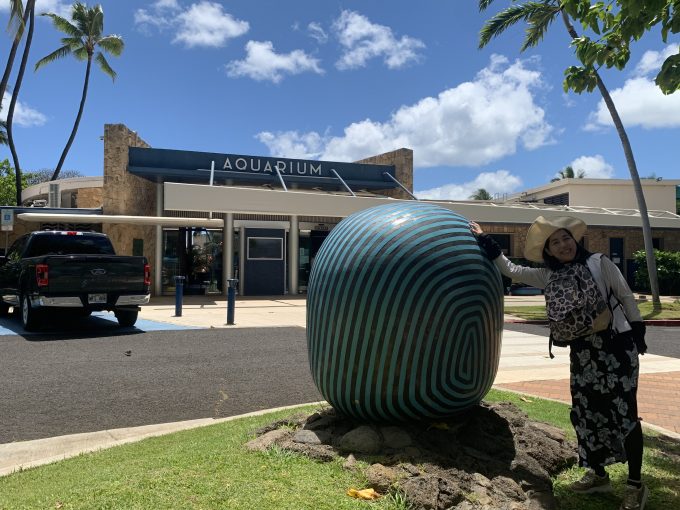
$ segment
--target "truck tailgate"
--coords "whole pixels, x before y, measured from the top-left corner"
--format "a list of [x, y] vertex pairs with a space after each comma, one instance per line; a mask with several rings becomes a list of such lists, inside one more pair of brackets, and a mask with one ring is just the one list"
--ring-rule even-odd
[[145, 293], [146, 289], [144, 282], [144, 270], [145, 258], [136, 256], [96, 255], [65, 255], [63, 256], [49, 256], [44, 258], [44, 263], [48, 265], [49, 277], [48, 286], [42, 291], [50, 294], [71, 293], [76, 289], [84, 293], [102, 293], [106, 292]]

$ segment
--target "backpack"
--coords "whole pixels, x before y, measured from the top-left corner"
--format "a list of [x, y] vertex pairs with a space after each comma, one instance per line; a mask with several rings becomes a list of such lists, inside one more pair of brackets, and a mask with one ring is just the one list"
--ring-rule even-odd
[[608, 329], [611, 325], [612, 315], [609, 307], [598, 287], [593, 275], [587, 265], [578, 263], [565, 265], [561, 268], [552, 272], [549, 278], [545, 289], [546, 309], [549, 323], [551, 344], [564, 347], [568, 345], [577, 338]]

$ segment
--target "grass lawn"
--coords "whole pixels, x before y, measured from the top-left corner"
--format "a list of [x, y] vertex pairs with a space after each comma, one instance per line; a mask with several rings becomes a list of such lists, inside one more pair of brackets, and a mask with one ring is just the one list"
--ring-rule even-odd
[[[279, 449], [273, 449], [263, 453], [248, 453], [244, 447], [256, 428], [300, 410], [288, 410], [262, 416], [252, 417], [150, 439], [19, 472], [0, 479], [0, 509], [241, 509], [248, 510], [353, 509], [404, 510], [408, 508], [399, 495], [384, 497], [369, 503], [345, 496], [348, 488], [366, 488], [363, 476], [343, 469], [340, 461], [323, 464]], [[668, 440], [646, 431], [644, 477], [651, 490], [648, 510], [680, 508], [680, 442]], [[561, 510], [593, 510], [618, 508], [626, 475], [625, 466], [618, 465], [610, 470], [616, 492], [610, 495], [576, 496], [566, 486], [583, 472], [576, 467], [559, 475], [554, 482]], [[487, 397], [488, 401], [512, 401], [527, 412], [531, 418], [551, 423], [564, 429], [573, 439], [573, 431], [568, 420], [568, 407], [563, 404], [492, 390]], [[302, 408], [311, 412], [314, 406]]]
[[[680, 319], [680, 301], [676, 301], [672, 303], [662, 303], [661, 310], [654, 311], [651, 301], [645, 301], [637, 303], [644, 320], [658, 319]], [[505, 313], [528, 320], [547, 320], [545, 305], [537, 306], [507, 306], [503, 309]]]

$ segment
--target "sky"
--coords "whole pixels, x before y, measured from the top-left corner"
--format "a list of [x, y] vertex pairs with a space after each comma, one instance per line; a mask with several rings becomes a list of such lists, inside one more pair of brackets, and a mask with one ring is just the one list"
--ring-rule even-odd
[[[487, 18], [510, 2], [497, 0], [488, 11], [479, 14], [476, 0], [344, 0], [244, 0], [222, 1], [182, 0], [103, 0], [104, 34], [120, 34], [126, 45], [121, 57], [105, 56], [117, 75], [115, 81], [93, 65], [86, 105], [78, 132], [63, 168], [94, 176], [103, 175], [103, 125], [123, 123], [154, 148], [334, 161], [353, 161], [404, 147], [414, 150], [414, 189], [419, 198], [463, 200], [482, 187], [497, 198], [543, 185], [568, 165], [592, 178], [630, 178], [618, 136], [599, 94], [563, 92], [563, 70], [578, 63], [563, 25], [556, 22], [538, 47], [519, 53], [525, 27], [517, 26], [479, 50], [478, 33]], [[61, 35], [46, 16], [37, 17], [34, 38], [14, 120], [14, 134], [22, 170], [54, 169], [73, 126], [82, 92], [86, 64], [69, 56], [33, 72], [35, 62], [59, 47]], [[680, 136], [680, 92], [665, 97], [652, 82], [665, 56], [678, 52], [679, 36], [664, 43], [658, 33], [650, 33], [635, 45], [626, 70], [601, 70], [627, 130], [641, 177], [680, 178], [677, 147]], [[70, 3], [59, 0], [37, 0], [37, 12], [53, 12], [69, 18]], [[11, 44], [9, 32], [0, 33], [0, 60], [4, 66]], [[0, 26], [7, 26], [9, 1], [0, 0]], [[0, 160], [11, 157], [7, 146], [0, 146]], [[0, 116], [6, 116], [8, 98]], [[18, 60], [9, 86], [14, 83]]]

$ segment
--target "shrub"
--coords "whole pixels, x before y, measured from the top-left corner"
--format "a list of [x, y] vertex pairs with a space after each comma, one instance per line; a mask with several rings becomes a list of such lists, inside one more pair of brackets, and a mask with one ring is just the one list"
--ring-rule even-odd
[[[665, 295], [680, 295], [680, 252], [654, 250], [659, 284], [659, 293]], [[646, 262], [646, 253], [643, 249], [634, 253], [634, 258], [638, 266], [635, 276], [636, 285], [640, 288], [649, 291], [649, 277]]]

